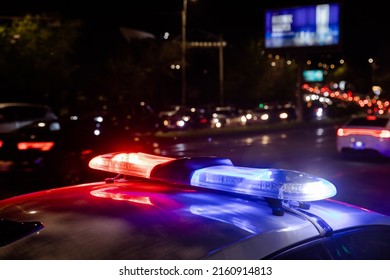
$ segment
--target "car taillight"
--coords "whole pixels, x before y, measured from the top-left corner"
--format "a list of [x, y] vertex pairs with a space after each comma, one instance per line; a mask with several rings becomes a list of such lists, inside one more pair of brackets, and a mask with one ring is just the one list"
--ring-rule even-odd
[[18, 150], [28, 150], [33, 149], [43, 151], [47, 151], [51, 150], [54, 146], [54, 142], [19, 142], [17, 145]]
[[370, 129], [366, 129], [348, 128], [350, 129], [343, 128], [339, 128], [337, 131], [337, 135], [339, 136], [358, 135], [366, 135], [381, 138], [390, 138], [390, 130], [382, 130]]
[[200, 123], [204, 124], [208, 122], [206, 118], [201, 118], [200, 121]]

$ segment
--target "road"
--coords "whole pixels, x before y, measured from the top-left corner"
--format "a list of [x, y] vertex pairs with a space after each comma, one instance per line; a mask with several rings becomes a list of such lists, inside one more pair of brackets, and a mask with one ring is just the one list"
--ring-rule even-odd
[[386, 214], [390, 214], [390, 185], [389, 180], [390, 160], [381, 158], [365, 158], [361, 157], [351, 158], [343, 158], [336, 152], [336, 126], [328, 125], [315, 127], [290, 129], [281, 131], [263, 132], [257, 134], [241, 136], [240, 135], [225, 137], [220, 136], [199, 138], [191, 141], [182, 141], [178, 140], [174, 143], [163, 145], [158, 148], [158, 153], [171, 156], [204, 156], [210, 155], [230, 158], [235, 165], [264, 168], [271, 168], [290, 169], [308, 173], [325, 178], [337, 186], [338, 192], [334, 199], [354, 204]]
[[[264, 131], [236, 134], [227, 136], [218, 134], [211, 136], [205, 136], [188, 138], [156, 139], [152, 141], [153, 153], [174, 157], [189, 156], [214, 156], [230, 158], [235, 165], [262, 168], [275, 168], [295, 170], [321, 177], [333, 183], [337, 187], [338, 192], [334, 199], [354, 204], [382, 213], [390, 215], [390, 185], [389, 181], [390, 159], [368, 158], [370, 159], [359, 158], [345, 159], [336, 153], [336, 125], [323, 125]], [[21, 173], [19, 177], [1, 184], [0, 199], [28, 192], [55, 187], [55, 182], [51, 181], [37, 184], [25, 179]]]

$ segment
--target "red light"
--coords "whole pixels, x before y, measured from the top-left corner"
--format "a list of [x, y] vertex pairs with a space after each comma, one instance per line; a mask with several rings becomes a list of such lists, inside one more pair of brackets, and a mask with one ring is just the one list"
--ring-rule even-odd
[[107, 198], [111, 198], [109, 199], [124, 201], [136, 203], [149, 205], [153, 205], [153, 204], [148, 196], [138, 196], [129, 194], [125, 192], [117, 191], [110, 189], [104, 189], [102, 190], [95, 190], [90, 192], [90, 194], [96, 197]]
[[339, 129], [337, 130], [337, 134], [338, 136], [357, 135], [366, 135], [375, 137], [386, 138], [390, 138], [390, 130], [385, 130], [365, 129], [354, 129], [350, 128], [352, 129]]
[[93, 152], [93, 150], [89, 149], [85, 150], [84, 149], [81, 153], [81, 155], [85, 156], [86, 155], [92, 154]]
[[0, 140], [0, 149], [3, 145], [3, 141]]
[[367, 116], [366, 119], [369, 120], [375, 120], [378, 118], [376, 116], [370, 115], [371, 116]]
[[140, 153], [112, 153], [98, 156], [91, 159], [89, 163], [89, 167], [94, 169], [117, 173], [121, 174], [141, 177], [148, 178], [150, 177], [150, 173], [154, 166], [174, 160], [174, 158], [167, 157]]
[[48, 151], [52, 149], [54, 145], [54, 142], [20, 142], [17, 144], [17, 148], [20, 150], [25, 150], [34, 149], [42, 151]]

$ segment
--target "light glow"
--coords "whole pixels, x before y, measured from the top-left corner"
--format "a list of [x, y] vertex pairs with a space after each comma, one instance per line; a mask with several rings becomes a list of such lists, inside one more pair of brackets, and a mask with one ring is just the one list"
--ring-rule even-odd
[[[334, 196], [337, 192], [335, 186], [324, 179], [301, 172], [289, 170], [277, 169], [267, 169], [243, 167], [230, 165], [232, 161], [212, 161], [212, 165], [206, 165], [210, 162], [208, 158], [186, 158], [178, 159], [141, 153], [111, 153], [93, 158], [88, 165], [92, 168], [121, 174], [166, 181], [173, 183], [188, 184], [192, 186], [257, 197], [265, 197], [283, 200], [310, 201], [325, 199]], [[180, 181], [174, 181], [176, 177]]]
[[17, 145], [18, 150], [25, 150], [34, 149], [42, 151], [47, 151], [51, 150], [54, 146], [54, 142], [19, 142]]
[[337, 130], [337, 135], [339, 136], [358, 135], [364, 135], [376, 137], [381, 138], [390, 138], [390, 130], [385, 130], [365, 129], [354, 129], [356, 128], [344, 129], [341, 128]]
[[268, 169], [262, 169], [245, 167], [229, 166], [211, 166], [195, 171], [191, 179], [191, 185], [213, 189], [222, 190], [234, 193], [244, 194], [261, 197], [268, 197], [285, 200], [311, 201], [323, 199], [331, 197], [335, 195], [337, 191], [333, 184], [321, 178], [312, 176], [305, 173], [290, 170]]
[[174, 160], [174, 158], [153, 155], [141, 153], [112, 153], [98, 156], [92, 159], [89, 163], [89, 167], [100, 170], [117, 173], [125, 175], [136, 176], [146, 178], [150, 178], [150, 172], [156, 165]]
[[97, 189], [99, 190], [94, 190], [90, 192], [90, 194], [96, 197], [104, 198], [108, 198], [113, 200], [124, 201], [148, 205], [153, 205], [153, 204], [148, 196], [139, 196], [121, 191], [120, 191], [113, 189]]

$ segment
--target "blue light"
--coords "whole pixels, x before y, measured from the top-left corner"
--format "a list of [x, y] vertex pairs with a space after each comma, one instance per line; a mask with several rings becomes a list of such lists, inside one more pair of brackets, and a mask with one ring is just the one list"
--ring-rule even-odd
[[337, 192], [335, 186], [324, 179], [300, 172], [288, 170], [270, 169], [261, 169], [244, 167], [228, 166], [211, 166], [195, 171], [191, 179], [191, 185], [201, 187], [254, 196], [274, 198], [284, 200], [309, 201], [320, 200], [334, 196]]
[[324, 199], [334, 196], [337, 192], [335, 186], [327, 180], [305, 173], [296, 171], [279, 169], [265, 169], [234, 166], [230, 160], [221, 158], [205, 157], [172, 158], [141, 153], [122, 153], [118, 152], [98, 156], [92, 159], [88, 165], [92, 168], [127, 175], [165, 181], [198, 187], [206, 188], [223, 191], [231, 193], [254, 196], [258, 198], [263, 197], [272, 198], [280, 200], [305, 201], [312, 201]]

